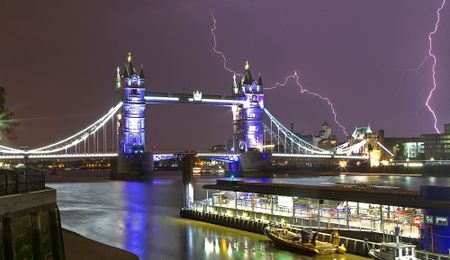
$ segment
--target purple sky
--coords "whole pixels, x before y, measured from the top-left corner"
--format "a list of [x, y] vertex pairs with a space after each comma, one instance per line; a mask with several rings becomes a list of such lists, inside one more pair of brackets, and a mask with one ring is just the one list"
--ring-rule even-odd
[[[433, 120], [424, 105], [427, 93], [431, 87], [431, 58], [421, 68], [422, 75], [407, 70], [416, 68], [428, 53], [428, 34], [433, 28], [440, 0], [386, 0], [372, 1], [350, 0], [328, 1], [268, 1], [120, 1], [114, 0], [80, 1], [14, 1], [0, 0], [0, 85], [6, 86], [8, 106], [21, 121], [16, 140], [11, 140], [12, 144], [34, 147], [56, 141], [74, 133], [95, 120], [117, 102], [114, 90], [115, 68], [124, 64], [128, 51], [133, 52], [135, 66], [144, 63], [148, 90], [178, 92], [200, 89], [205, 93], [231, 94], [232, 75], [222, 68], [222, 58], [212, 52], [211, 20], [210, 9], [216, 15], [218, 48], [226, 54], [229, 67], [241, 73], [245, 60], [249, 60], [254, 76], [261, 72], [265, 86], [269, 87], [295, 70], [299, 72], [304, 87], [327, 96], [333, 101], [340, 120], [350, 132], [355, 125], [370, 124], [373, 129], [384, 129], [387, 136], [413, 136], [433, 132]], [[148, 138], [159, 150], [206, 149], [212, 144], [223, 143], [231, 136], [231, 111], [223, 108], [182, 106], [149, 106], [147, 116]], [[286, 87], [266, 91], [266, 107], [287, 126], [294, 121], [296, 131], [317, 134], [323, 120], [332, 121], [332, 115], [326, 103], [314, 97], [300, 94], [292, 80]], [[439, 127], [450, 120], [450, 74], [446, 72], [450, 67], [450, 5], [443, 8], [440, 28], [434, 39], [434, 47], [438, 60], [437, 69], [438, 89], [432, 103], [439, 117]], [[342, 140], [343, 134], [335, 124], [330, 124]]]

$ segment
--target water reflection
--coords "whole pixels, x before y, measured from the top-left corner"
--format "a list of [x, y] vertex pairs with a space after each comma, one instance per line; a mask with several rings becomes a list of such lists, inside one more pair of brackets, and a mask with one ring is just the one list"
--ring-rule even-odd
[[192, 221], [184, 219], [178, 219], [173, 221], [186, 227], [186, 233], [188, 244], [188, 250], [186, 259], [337, 259], [341, 260], [348, 259], [363, 259], [365, 258], [349, 255], [338, 255], [315, 257], [309, 257], [274, 248], [273, 243], [264, 236], [234, 229], [222, 227], [200, 222]]
[[[103, 182], [61, 183], [48, 184], [58, 190], [58, 202], [61, 212], [63, 226], [92, 239], [133, 252], [142, 259], [364, 259], [356, 256], [333, 256], [312, 258], [295, 254], [290, 252], [274, 248], [271, 242], [265, 236], [206, 223], [180, 218], [179, 211], [182, 202], [181, 195], [181, 173], [176, 173], [158, 174], [153, 183], [126, 182], [107, 181]], [[196, 179], [196, 196], [205, 197], [205, 191], [200, 189], [203, 184], [216, 182], [211, 178]]]
[[143, 256], [147, 255], [147, 247], [146, 243], [149, 234], [147, 226], [148, 212], [148, 208], [140, 204], [141, 198], [138, 197], [146, 197], [149, 190], [146, 184], [135, 182], [125, 182], [123, 192], [124, 204], [126, 212], [124, 233], [125, 239], [125, 249], [134, 253], [139, 256]]

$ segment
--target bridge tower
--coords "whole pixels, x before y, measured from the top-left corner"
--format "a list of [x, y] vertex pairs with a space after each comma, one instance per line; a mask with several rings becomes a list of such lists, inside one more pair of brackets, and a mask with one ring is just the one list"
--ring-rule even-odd
[[244, 104], [233, 106], [233, 146], [234, 152], [245, 153], [256, 150], [262, 152], [264, 140], [263, 141], [264, 131], [263, 123], [264, 107], [264, 100], [263, 85], [261, 75], [259, 77], [258, 81], [254, 80], [250, 71], [250, 66], [247, 60], [245, 66], [245, 70], [240, 81], [236, 83], [236, 75], [233, 76], [232, 93], [233, 97], [238, 97], [242, 100], [246, 101]]
[[143, 68], [142, 67], [139, 74], [137, 74], [133, 65], [131, 53], [129, 53], [127, 60], [122, 72], [117, 67], [117, 73], [115, 87], [123, 104], [117, 120], [118, 150], [119, 155], [117, 162], [116, 173], [112, 175], [117, 179], [148, 179], [153, 171], [153, 161], [152, 154], [147, 151], [145, 143], [145, 94], [146, 90], [144, 85], [145, 79]]
[[264, 117], [264, 100], [263, 85], [261, 75], [257, 81], [253, 79], [250, 69], [250, 65], [247, 61], [245, 65], [245, 70], [240, 81], [236, 82], [236, 75], [233, 76], [232, 91], [233, 97], [243, 100], [243, 104], [232, 106], [233, 118], [233, 152], [240, 153], [240, 158], [239, 162], [229, 164], [230, 174], [233, 176], [244, 176], [248, 177], [257, 176], [259, 177], [272, 175], [270, 160], [266, 160], [267, 155], [263, 154], [264, 134], [263, 115]]

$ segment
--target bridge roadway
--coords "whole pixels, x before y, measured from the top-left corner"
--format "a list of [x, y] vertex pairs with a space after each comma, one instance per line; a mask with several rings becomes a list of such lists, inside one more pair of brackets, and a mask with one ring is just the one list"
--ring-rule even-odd
[[[119, 153], [88, 153], [84, 154], [28, 154], [0, 155], [0, 160], [21, 160], [26, 158], [29, 159], [63, 159], [94, 158], [110, 158], [117, 157]], [[174, 153], [157, 153], [153, 154], [153, 160], [156, 161], [171, 159], [182, 156], [187, 155], [191, 155], [193, 154], [197, 157], [208, 158], [231, 162], [239, 160], [239, 154], [217, 153], [196, 153], [176, 152]], [[319, 155], [297, 154], [292, 154], [274, 153], [270, 155], [275, 158], [296, 158], [333, 159], [360, 160], [368, 160], [368, 156], [354, 156], [332, 155]]]
[[[22, 160], [26, 158], [29, 159], [75, 159], [82, 158], [86, 159], [91, 158], [113, 158], [118, 156], [118, 153], [87, 153], [85, 154], [30, 154], [22, 155], [24, 154], [12, 155], [1, 155], [0, 160]], [[154, 161], [157, 161], [171, 159], [179, 157], [186, 155], [195, 155], [196, 157], [209, 158], [213, 158], [218, 160], [227, 161], [239, 161], [239, 154], [213, 153], [191, 153], [182, 152], [178, 153], [157, 153], [153, 154]]]
[[173, 93], [153, 92], [149, 92], [145, 97], [146, 104], [200, 104], [216, 106], [230, 106], [243, 104], [248, 102], [235, 97], [229, 97], [218, 95], [206, 95], [202, 94], [198, 97], [194, 97], [194, 93], [190, 94], [182, 93]]
[[343, 155], [323, 154], [314, 154], [316, 155], [310, 154], [299, 154], [279, 153], [274, 153], [270, 156], [274, 157], [283, 158], [304, 158], [325, 159], [336, 159], [357, 160], [367, 160], [370, 158], [367, 156], [363, 156], [349, 155], [351, 156]]

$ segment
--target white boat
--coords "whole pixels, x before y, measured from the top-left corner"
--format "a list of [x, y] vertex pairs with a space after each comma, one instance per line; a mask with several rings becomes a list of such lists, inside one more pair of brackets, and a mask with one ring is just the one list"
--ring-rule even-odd
[[374, 248], [369, 250], [369, 256], [374, 259], [383, 260], [417, 260], [415, 249], [415, 245], [403, 243], [400, 242], [396, 243], [381, 243], [379, 248]]

